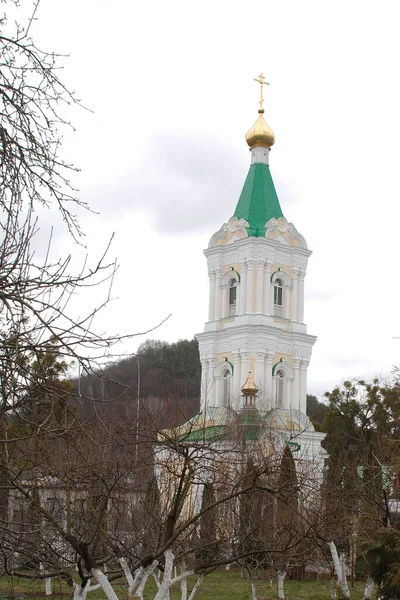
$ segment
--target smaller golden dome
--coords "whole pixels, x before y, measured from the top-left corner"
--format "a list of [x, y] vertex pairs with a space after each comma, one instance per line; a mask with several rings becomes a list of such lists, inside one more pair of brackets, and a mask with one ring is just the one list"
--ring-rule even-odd
[[251, 370], [249, 368], [249, 373], [246, 381], [242, 387], [241, 389], [242, 393], [244, 396], [251, 395], [256, 395], [258, 391], [258, 388], [254, 382], [252, 376]]
[[259, 116], [257, 120], [254, 124], [249, 130], [246, 135], [246, 141], [250, 148], [252, 148], [255, 146], [265, 146], [270, 147], [274, 144], [275, 140], [274, 132], [273, 131], [266, 122], [263, 116], [264, 110], [259, 108]]

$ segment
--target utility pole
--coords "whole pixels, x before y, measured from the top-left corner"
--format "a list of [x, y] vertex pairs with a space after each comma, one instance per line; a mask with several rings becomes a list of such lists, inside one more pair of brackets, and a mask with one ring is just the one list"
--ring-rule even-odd
[[140, 388], [141, 384], [140, 361], [140, 356], [137, 356], [137, 400], [136, 423], [136, 440], [135, 457], [135, 461], [137, 465], [138, 453], [139, 430], [140, 403]]

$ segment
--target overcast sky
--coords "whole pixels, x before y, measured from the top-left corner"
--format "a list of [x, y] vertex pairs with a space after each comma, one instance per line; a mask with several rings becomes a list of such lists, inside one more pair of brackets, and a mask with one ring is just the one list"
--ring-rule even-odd
[[[114, 288], [115, 299], [102, 316], [107, 331], [132, 332], [151, 327], [172, 312], [170, 319], [152, 337], [172, 341], [202, 332], [208, 308], [208, 277], [203, 250], [212, 234], [233, 214], [251, 160], [244, 136], [257, 117], [258, 86], [253, 80], [262, 70], [272, 85], [266, 90], [266, 119], [275, 132], [276, 142], [270, 156], [271, 170], [284, 214], [304, 236], [312, 252], [306, 280], [306, 318], [308, 332], [318, 337], [309, 369], [309, 393], [321, 394], [347, 377], [389, 375], [393, 364], [400, 364], [400, 327], [399, 304], [399, 229], [400, 205], [399, 158], [400, 121], [398, 1], [257, 1], [241, 2], [204, 0], [200, 3], [187, 1], [87, 0], [43, 0], [32, 33], [40, 46], [70, 55], [64, 62], [64, 80], [93, 112], [71, 108], [70, 117], [77, 131], [65, 136], [63, 156], [81, 169], [74, 182], [80, 189], [80, 196], [100, 215], [86, 214], [81, 219], [89, 248], [94, 257], [114, 230], [116, 235], [112, 250], [120, 265]], [[55, 251], [64, 252], [72, 247], [68, 237], [59, 230]], [[132, 353], [145, 338], [136, 338], [123, 348]]]

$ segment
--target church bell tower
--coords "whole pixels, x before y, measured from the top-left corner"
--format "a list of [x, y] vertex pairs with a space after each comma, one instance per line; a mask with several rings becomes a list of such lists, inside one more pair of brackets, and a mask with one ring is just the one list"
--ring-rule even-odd
[[304, 238], [284, 215], [272, 179], [269, 163], [269, 155], [275, 140], [274, 134], [264, 118], [263, 87], [267, 84], [262, 73], [256, 80], [260, 83], [261, 93], [257, 119], [246, 135], [246, 141], [250, 149], [251, 162], [248, 174], [234, 212], [227, 222], [212, 236], [205, 252], [209, 276], [209, 314], [203, 333], [197, 335], [202, 369], [201, 409], [225, 407], [239, 411], [242, 407], [241, 389], [251, 369], [254, 382], [257, 387], [256, 408], [264, 413], [274, 408], [289, 411], [295, 421], [304, 421], [306, 410], [307, 370], [315, 337], [308, 334], [304, 318], [304, 285], [308, 259], [311, 253]]

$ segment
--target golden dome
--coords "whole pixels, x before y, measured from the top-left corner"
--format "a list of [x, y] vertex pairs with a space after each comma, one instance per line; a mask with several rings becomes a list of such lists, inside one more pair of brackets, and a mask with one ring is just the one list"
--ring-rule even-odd
[[266, 122], [263, 116], [264, 110], [259, 108], [259, 116], [257, 120], [254, 124], [249, 130], [246, 135], [246, 141], [250, 148], [252, 148], [255, 146], [265, 146], [270, 147], [274, 144], [275, 140], [274, 133], [273, 131]]
[[245, 383], [242, 387], [241, 390], [243, 395], [247, 396], [248, 395], [256, 395], [258, 391], [258, 388], [254, 382], [252, 376], [251, 370], [249, 368], [249, 372], [248, 377]]

